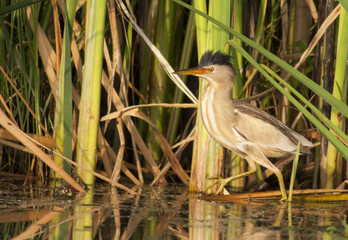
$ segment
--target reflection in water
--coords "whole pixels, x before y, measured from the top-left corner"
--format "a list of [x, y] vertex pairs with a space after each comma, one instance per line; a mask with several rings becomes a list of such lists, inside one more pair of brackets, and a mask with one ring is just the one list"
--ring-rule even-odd
[[95, 208], [92, 206], [94, 205], [93, 198], [93, 188], [91, 188], [83, 197], [79, 203], [75, 206], [73, 212], [74, 216], [73, 225], [73, 239], [93, 239], [93, 231], [94, 227], [93, 220], [98, 223], [98, 215]]
[[198, 195], [189, 195], [185, 187], [172, 186], [151, 188], [147, 187], [134, 189], [139, 195], [131, 195], [106, 185], [98, 185], [84, 196], [73, 199], [56, 199], [51, 196], [49, 189], [38, 187], [24, 187], [6, 182], [0, 180], [0, 239], [8, 239], [14, 237], [21, 239], [32, 237], [36, 239], [187, 239], [320, 239], [344, 238], [348, 236], [345, 230], [346, 222], [346, 202], [300, 204], [302, 203], [281, 204], [277, 201], [242, 201], [226, 203], [201, 200]]

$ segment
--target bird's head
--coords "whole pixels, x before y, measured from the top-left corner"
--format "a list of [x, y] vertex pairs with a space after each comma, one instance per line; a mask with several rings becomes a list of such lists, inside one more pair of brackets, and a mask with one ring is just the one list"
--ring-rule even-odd
[[230, 62], [230, 56], [219, 51], [213, 53], [213, 51], [206, 51], [202, 56], [198, 67], [178, 71], [174, 72], [175, 74], [186, 75], [192, 75], [203, 78], [210, 82], [218, 84], [222, 84], [228, 87], [234, 87], [234, 81], [235, 71]]

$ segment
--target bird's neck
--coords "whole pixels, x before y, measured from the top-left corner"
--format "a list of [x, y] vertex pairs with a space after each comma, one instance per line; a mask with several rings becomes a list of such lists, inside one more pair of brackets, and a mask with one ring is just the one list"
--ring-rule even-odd
[[227, 86], [222, 84], [218, 84], [210, 82], [209, 82], [205, 88], [203, 94], [202, 93], [202, 98], [209, 98], [209, 101], [224, 102], [233, 105], [232, 98], [232, 86]]
[[227, 88], [222, 86], [214, 85], [210, 82], [206, 87], [201, 97], [200, 104], [201, 110], [203, 115], [207, 116], [209, 115], [215, 118], [226, 119], [224, 120], [229, 121], [234, 118], [234, 104], [232, 96], [232, 88]]
[[212, 83], [209, 83], [204, 90], [200, 100], [200, 104], [201, 116], [204, 124], [206, 128], [211, 135], [216, 132], [220, 125], [225, 125], [225, 126], [229, 125], [233, 121], [235, 117], [234, 104], [232, 97], [232, 88], [225, 88], [217, 86], [212, 85]]

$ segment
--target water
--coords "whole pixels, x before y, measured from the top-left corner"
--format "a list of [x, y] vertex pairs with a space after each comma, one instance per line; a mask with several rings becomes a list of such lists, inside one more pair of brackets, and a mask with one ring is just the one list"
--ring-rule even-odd
[[30, 186], [23, 187], [21, 183], [0, 181], [0, 239], [9, 239], [17, 236], [23, 239], [30, 237], [34, 239], [105, 239], [250, 239], [344, 239], [348, 238], [347, 217], [347, 202], [315, 203], [302, 203], [282, 204], [277, 201], [263, 200], [255, 201], [217, 202], [204, 200], [198, 195], [188, 195], [186, 187], [177, 185], [151, 188], [147, 186], [135, 189], [139, 195], [130, 195], [120, 190], [116, 190], [108, 185], [98, 185], [84, 196], [76, 196], [74, 200], [67, 197], [57, 198], [52, 198], [52, 190], [44, 187]]

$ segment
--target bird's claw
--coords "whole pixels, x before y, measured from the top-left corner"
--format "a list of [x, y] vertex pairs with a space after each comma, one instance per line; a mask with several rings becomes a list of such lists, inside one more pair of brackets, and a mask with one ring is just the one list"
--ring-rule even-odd
[[220, 184], [219, 188], [217, 190], [214, 194], [216, 194], [216, 195], [221, 193], [226, 185], [230, 182], [223, 178], [217, 178], [217, 179], [213, 184], [206, 188], [205, 192], [206, 192], [210, 189], [217, 184]]

